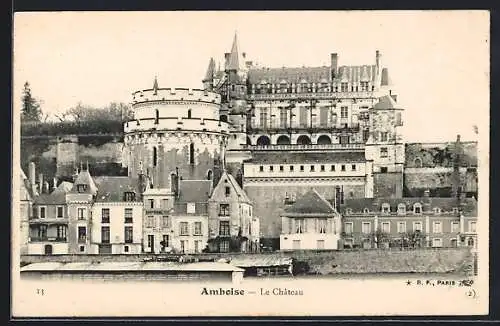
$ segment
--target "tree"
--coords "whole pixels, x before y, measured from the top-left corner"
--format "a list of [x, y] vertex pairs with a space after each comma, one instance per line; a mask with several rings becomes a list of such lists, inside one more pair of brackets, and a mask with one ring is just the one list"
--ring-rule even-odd
[[38, 122], [41, 120], [42, 112], [40, 107], [40, 103], [32, 96], [30, 87], [29, 82], [26, 81], [24, 85], [22, 100], [22, 120], [28, 122]]
[[376, 248], [380, 248], [380, 244], [385, 243], [385, 242], [388, 243], [389, 239], [389, 234], [385, 232], [384, 232], [379, 228], [378, 228], [370, 234], [373, 242], [374, 243]]
[[407, 232], [404, 236], [407, 240], [408, 241], [408, 245], [413, 248], [426, 246], [425, 245], [425, 241], [426, 237], [424, 233], [421, 231], [417, 230], [412, 232]]

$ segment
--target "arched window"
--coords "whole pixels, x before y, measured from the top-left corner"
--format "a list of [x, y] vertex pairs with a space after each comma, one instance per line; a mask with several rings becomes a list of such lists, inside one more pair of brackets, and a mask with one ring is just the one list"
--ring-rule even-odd
[[368, 208], [364, 208], [363, 211], [364, 214], [368, 214], [369, 213], [369, 209]]
[[207, 180], [212, 180], [213, 176], [213, 174], [212, 170], [208, 170], [207, 175]]
[[194, 147], [194, 143], [190, 143], [189, 152], [189, 164], [194, 164], [195, 162], [194, 157], [195, 151]]
[[474, 240], [471, 236], [469, 239], [468, 237], [468, 243], [467, 241], [468, 246], [473, 247], [474, 245]]
[[278, 145], [284, 145], [292, 143], [290, 142], [290, 138], [288, 136], [282, 135], [278, 137], [277, 142]]
[[157, 147], [153, 147], [153, 166], [155, 166], [156, 168], [157, 164]]
[[297, 144], [304, 145], [311, 144], [311, 141], [309, 137], [305, 135], [300, 135], [302, 136], [299, 136], [297, 140]]
[[188, 109], [188, 114], [187, 118], [190, 119], [191, 119], [192, 115], [192, 110], [190, 109]]
[[402, 215], [406, 214], [406, 205], [402, 203], [401, 203], [399, 204], [398, 205], [398, 214]]
[[390, 204], [388, 203], [383, 203], [381, 209], [382, 213], [387, 214], [391, 213], [390, 212]]
[[170, 178], [171, 188], [171, 192], [176, 193], [177, 193], [178, 185], [178, 178], [176, 174], [175, 173], [171, 173]]
[[265, 146], [270, 145], [270, 141], [269, 137], [265, 136], [260, 136], [257, 140], [257, 145], [261, 146]]
[[221, 121], [223, 122], [227, 122], [227, 120], [228, 120], [226, 115], [222, 115], [220, 118]]
[[325, 135], [322, 135], [318, 138], [317, 143], [318, 144], [331, 144], [331, 140], [329, 136]]
[[414, 166], [418, 168], [421, 168], [422, 166], [422, 161], [421, 159], [417, 157], [418, 158], [415, 158], [414, 162]]
[[422, 205], [419, 203], [415, 203], [413, 206], [413, 210], [414, 214], [422, 214]]
[[159, 111], [157, 108], [155, 111], [155, 124], [158, 124], [159, 122]]

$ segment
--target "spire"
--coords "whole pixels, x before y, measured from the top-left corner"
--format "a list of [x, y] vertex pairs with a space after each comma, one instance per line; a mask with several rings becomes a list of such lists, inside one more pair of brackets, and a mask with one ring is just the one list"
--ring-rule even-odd
[[155, 76], [153, 88], [155, 96], [156, 95], [158, 90], [158, 85], [157, 76]]
[[212, 81], [215, 71], [215, 62], [213, 58], [214, 57], [210, 58], [209, 64], [207, 69], [205, 77], [203, 81]]
[[240, 66], [238, 48], [237, 34], [235, 31], [235, 33], [231, 50], [230, 54], [229, 54], [227, 70], [239, 70]]

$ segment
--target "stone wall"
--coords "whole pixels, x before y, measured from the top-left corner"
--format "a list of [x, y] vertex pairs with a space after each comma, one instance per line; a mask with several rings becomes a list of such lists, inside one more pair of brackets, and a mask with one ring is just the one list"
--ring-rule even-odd
[[392, 173], [376, 173], [373, 175], [374, 185], [374, 198], [380, 197], [393, 198], [401, 198], [403, 194], [403, 177], [402, 173], [398, 172]]
[[[405, 167], [453, 167], [453, 154], [455, 150], [455, 142], [444, 142], [442, 143], [409, 143], [405, 145]], [[477, 167], [478, 162], [477, 153], [477, 142], [462, 142], [460, 150], [462, 154], [461, 157], [462, 162], [461, 166], [468, 167]]]
[[[405, 168], [404, 177], [404, 184], [405, 188], [404, 195], [408, 197], [422, 196], [424, 191], [428, 189], [430, 190], [430, 196], [436, 196], [447, 197], [452, 195], [453, 181], [453, 168], [434, 167], [436, 168]], [[459, 168], [460, 179], [460, 183], [467, 194], [469, 196], [475, 195], [477, 199], [477, 168]]]

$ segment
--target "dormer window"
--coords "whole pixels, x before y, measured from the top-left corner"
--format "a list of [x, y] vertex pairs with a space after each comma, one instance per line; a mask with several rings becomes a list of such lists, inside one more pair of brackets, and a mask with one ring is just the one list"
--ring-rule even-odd
[[433, 210], [434, 214], [439, 215], [441, 213], [441, 209], [439, 207], [435, 207]]
[[391, 213], [390, 212], [390, 205], [388, 203], [384, 203], [383, 205], [382, 203], [382, 213], [387, 214]]
[[419, 203], [415, 203], [413, 206], [414, 215], [415, 214], [421, 214], [422, 212], [422, 205]]
[[84, 193], [87, 189], [87, 185], [83, 184], [79, 184], [78, 186], [77, 184], [77, 192], [82, 193]]
[[399, 204], [398, 205], [398, 214], [402, 215], [406, 214], [406, 205], [401, 203]]
[[368, 208], [364, 208], [363, 211], [364, 214], [368, 214], [369, 213], [369, 209]]
[[458, 208], [457, 207], [453, 207], [452, 212], [454, 213], [458, 213]]
[[131, 201], [135, 201], [135, 193], [133, 192], [124, 192], [124, 201], [130, 202]]
[[346, 210], [346, 214], [352, 214], [352, 209], [351, 208], [347, 208]]

